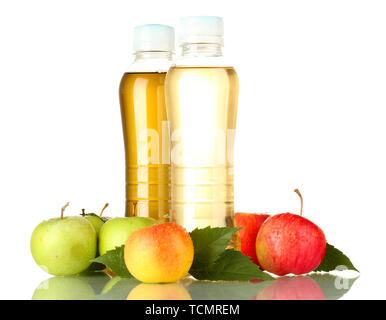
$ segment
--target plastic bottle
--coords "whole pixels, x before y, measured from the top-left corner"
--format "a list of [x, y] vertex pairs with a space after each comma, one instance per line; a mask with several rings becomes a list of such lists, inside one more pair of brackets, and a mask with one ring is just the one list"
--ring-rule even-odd
[[196, 228], [233, 226], [234, 205], [233, 190], [233, 146], [236, 122], [238, 95], [238, 77], [233, 67], [225, 62], [222, 55], [223, 39], [223, 20], [219, 17], [187, 17], [181, 18], [179, 44], [182, 48], [182, 54], [176, 61], [167, 74], [165, 86], [167, 107], [171, 130], [171, 210], [172, 220], [182, 225], [190, 231]]
[[133, 46], [136, 58], [122, 78], [119, 90], [125, 150], [126, 166], [126, 216], [135, 216], [148, 217], [168, 221], [170, 194], [169, 188], [170, 180], [170, 162], [169, 129], [164, 92], [164, 84], [166, 73], [172, 63], [172, 53], [174, 49], [174, 28], [163, 25], [145, 25], [134, 28], [134, 41]]

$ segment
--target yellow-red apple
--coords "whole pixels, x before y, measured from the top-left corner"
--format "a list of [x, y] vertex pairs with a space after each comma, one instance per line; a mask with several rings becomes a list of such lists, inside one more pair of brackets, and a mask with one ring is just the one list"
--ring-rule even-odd
[[130, 273], [137, 279], [146, 283], [164, 283], [177, 281], [187, 275], [193, 261], [194, 253], [193, 242], [188, 232], [182, 227], [175, 223], [163, 223], [133, 231], [127, 239], [124, 250], [124, 257], [125, 263]]

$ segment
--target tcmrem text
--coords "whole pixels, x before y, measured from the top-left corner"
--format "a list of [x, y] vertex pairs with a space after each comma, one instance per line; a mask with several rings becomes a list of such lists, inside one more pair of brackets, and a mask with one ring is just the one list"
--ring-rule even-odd
[[191, 304], [187, 307], [169, 306], [158, 306], [154, 305], [146, 307], [145, 314], [148, 315], [170, 315], [174, 318], [178, 316], [179, 313], [183, 314], [185, 313], [189, 313], [192, 315], [239, 315], [239, 305], [219, 305]]

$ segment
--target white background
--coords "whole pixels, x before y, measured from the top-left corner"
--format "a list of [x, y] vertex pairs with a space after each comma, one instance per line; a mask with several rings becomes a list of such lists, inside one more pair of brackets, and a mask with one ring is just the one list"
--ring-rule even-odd
[[121, 76], [131, 61], [132, 28], [137, 24], [162, 23], [177, 26], [179, 17], [186, 15], [220, 15], [225, 20], [225, 53], [236, 67], [240, 80], [240, 94], [235, 153], [235, 207], [237, 211], [278, 213], [299, 211], [299, 199], [292, 189], [299, 188], [304, 196], [304, 215], [324, 229], [328, 241], [344, 251], [361, 271], [361, 275], [345, 298], [386, 298], [382, 273], [385, 264], [386, 190], [385, 116], [386, 96], [386, 3], [381, 1], [111, 1], [0, 1], [0, 194], [1, 227], [0, 234], [0, 261], [3, 271], [0, 299], [29, 298], [40, 282], [49, 277], [35, 265], [29, 250], [29, 240], [34, 227], [42, 220], [60, 215], [60, 207], [70, 200], [69, 214], [79, 214], [82, 207], [96, 212], [108, 201], [111, 205], [105, 214], [120, 217], [124, 214], [124, 157], [118, 94], [118, 87]]

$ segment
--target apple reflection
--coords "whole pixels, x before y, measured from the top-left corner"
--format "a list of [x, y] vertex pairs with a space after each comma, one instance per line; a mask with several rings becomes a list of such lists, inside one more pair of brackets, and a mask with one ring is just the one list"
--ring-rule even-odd
[[185, 287], [178, 283], [156, 284], [149, 284], [141, 283], [130, 291], [129, 295], [127, 296], [127, 300], [192, 300], [191, 296]]
[[109, 277], [102, 273], [94, 273], [89, 275], [67, 276], [58, 276], [52, 277], [40, 283], [33, 293], [32, 300], [93, 300], [101, 291], [105, 284], [109, 279]]
[[278, 278], [275, 282], [264, 287], [255, 295], [254, 300], [335, 300], [340, 298], [350, 290], [357, 278], [346, 278], [329, 274], [320, 274], [316, 273], [308, 276], [302, 276], [284, 277]]
[[280, 278], [272, 284], [260, 290], [254, 298], [256, 300], [326, 300], [325, 294], [321, 288], [316, 281], [309, 277], [305, 276], [298, 276], [296, 277], [284, 277]]
[[347, 278], [330, 274], [313, 273], [308, 275], [280, 277], [275, 280], [263, 281], [258, 279], [245, 282], [224, 282], [220, 281], [214, 282], [198, 281], [194, 281], [186, 285], [193, 300], [199, 299], [206, 300], [334, 300], [339, 299], [350, 290], [357, 278]]
[[34, 292], [32, 299], [37, 300], [87, 300], [91, 299], [104, 300], [231, 300], [332, 300], [339, 299], [350, 290], [357, 278], [347, 278], [330, 274], [324, 274], [316, 273], [302, 276], [280, 277], [273, 281], [264, 281], [260, 280], [239, 282], [211, 281], [198, 281], [188, 278], [176, 283], [158, 284], [144, 284], [133, 278], [108, 277], [104, 272], [94, 272], [89, 274], [70, 277], [54, 277], [42, 282]]

